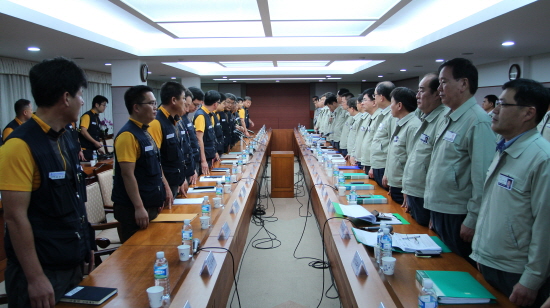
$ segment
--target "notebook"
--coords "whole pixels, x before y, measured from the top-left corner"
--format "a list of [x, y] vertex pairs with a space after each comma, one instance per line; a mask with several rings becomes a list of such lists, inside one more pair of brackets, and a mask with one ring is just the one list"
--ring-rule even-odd
[[67, 293], [61, 297], [60, 301], [63, 302], [87, 304], [99, 305], [106, 301], [106, 300], [118, 292], [117, 288], [96, 287], [92, 286], [77, 286], [72, 290]]

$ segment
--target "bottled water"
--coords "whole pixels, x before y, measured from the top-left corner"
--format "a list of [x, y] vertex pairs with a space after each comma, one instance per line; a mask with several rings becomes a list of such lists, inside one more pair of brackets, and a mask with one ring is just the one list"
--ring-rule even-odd
[[94, 150], [92, 155], [92, 159], [95, 161], [97, 161], [98, 157], [97, 152], [98, 151]]
[[433, 288], [433, 281], [429, 279], [424, 279], [422, 283], [422, 289], [419, 295], [418, 300], [418, 307], [421, 308], [434, 308], [438, 307], [437, 295], [436, 294]]
[[216, 191], [216, 197], [222, 197], [223, 193], [223, 186], [221, 182], [223, 180], [219, 179], [217, 180]]
[[381, 238], [383, 235], [383, 229], [386, 228], [386, 223], [381, 223], [379, 230], [377, 232], [377, 243], [375, 247], [374, 248], [375, 255], [375, 259], [378, 264], [381, 264], [380, 249], [380, 242]]
[[383, 234], [380, 240], [380, 257], [381, 259], [385, 257], [391, 257], [392, 255], [392, 236], [391, 236], [389, 228], [384, 228], [383, 230]]
[[231, 175], [229, 170], [226, 170], [225, 175], [225, 176], [224, 180], [226, 184], [230, 184], [231, 182]]
[[164, 289], [163, 293], [163, 297], [164, 305], [168, 306], [170, 302], [170, 291], [169, 276], [169, 272], [168, 263], [164, 255], [164, 251], [160, 251], [156, 253], [156, 260], [154, 264], [154, 270], [155, 286], [162, 286]]
[[248, 154], [246, 149], [243, 149], [242, 152], [242, 164], [243, 164], [247, 163], [248, 159]]
[[236, 175], [237, 173], [237, 163], [233, 162], [232, 169], [232, 174]]
[[193, 232], [192, 227], [190, 223], [191, 222], [190, 219], [185, 219], [184, 222], [184, 224], [182, 228], [182, 245], [189, 245], [191, 248], [192, 246]]
[[340, 186], [344, 186], [345, 184], [345, 178], [344, 173], [343, 171], [339, 171], [338, 180], [338, 185]]
[[349, 197], [349, 201], [352, 202], [356, 202], [353, 204], [356, 204], [357, 200], [356, 186], [351, 186], [351, 189]]
[[206, 216], [210, 217], [211, 215], [211, 206], [209, 201], [209, 197], [208, 196], [204, 196], [204, 197], [201, 208], [202, 214], [202, 216]]

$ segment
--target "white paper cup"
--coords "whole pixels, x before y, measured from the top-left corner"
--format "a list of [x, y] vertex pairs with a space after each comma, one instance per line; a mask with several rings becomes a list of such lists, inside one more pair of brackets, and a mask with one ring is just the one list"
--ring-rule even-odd
[[228, 194], [231, 193], [231, 184], [225, 184], [224, 187], [224, 193]]
[[190, 256], [190, 245], [181, 245], [177, 247], [180, 261], [185, 261], [189, 260]]
[[152, 286], [154, 287], [150, 287], [146, 290], [148, 295], [149, 300], [149, 304], [151, 308], [158, 308], [162, 307], [163, 303], [163, 295], [164, 287], [160, 286]]
[[232, 175], [231, 176], [231, 182], [233, 183], [237, 182], [237, 178], [235, 174], [234, 174]]
[[382, 260], [382, 269], [384, 274], [387, 275], [393, 275], [394, 273], [396, 262], [396, 258], [392, 257], [383, 257]]
[[202, 216], [200, 217], [201, 229], [208, 229], [210, 222], [210, 217], [208, 216]]
[[97, 160], [90, 160], [90, 164], [92, 168], [93, 167], [97, 164]]
[[214, 208], [220, 208], [221, 206], [221, 204], [222, 198], [218, 197], [214, 197], [216, 198], [213, 198], [214, 204]]
[[339, 196], [345, 196], [346, 194], [346, 187], [344, 186], [339, 186], [338, 189]]

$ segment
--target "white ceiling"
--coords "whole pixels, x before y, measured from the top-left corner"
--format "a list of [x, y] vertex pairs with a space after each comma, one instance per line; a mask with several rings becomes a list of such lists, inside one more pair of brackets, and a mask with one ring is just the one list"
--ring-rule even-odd
[[[165, 81], [173, 77], [201, 76], [202, 83], [225, 82], [222, 77], [248, 82], [255, 77], [290, 82], [300, 77], [343, 82], [398, 80], [418, 76], [438, 68], [437, 59], [447, 59], [462, 56], [472, 59], [476, 65], [550, 52], [550, 22], [546, 15], [550, 10], [550, 0], [400, 0], [207, 0], [47, 0], [0, 0], [0, 56], [37, 61], [59, 55], [75, 59], [83, 68], [110, 73], [110, 67], [103, 64], [122, 59], [141, 59], [147, 63], [152, 73], [150, 79]], [[500, 46], [505, 40], [514, 40], [516, 45], [509, 47]], [[41, 51], [33, 53], [26, 50], [30, 46], [40, 47]]]

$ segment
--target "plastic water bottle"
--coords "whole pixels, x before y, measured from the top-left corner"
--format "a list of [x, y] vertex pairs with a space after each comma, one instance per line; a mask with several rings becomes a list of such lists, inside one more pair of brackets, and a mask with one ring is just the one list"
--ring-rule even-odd
[[383, 229], [386, 228], [386, 223], [382, 223], [380, 226], [379, 230], [377, 232], [377, 242], [375, 247], [374, 248], [375, 255], [375, 259], [378, 264], [381, 264], [380, 249], [380, 242], [381, 238], [383, 235]]
[[384, 228], [383, 230], [383, 234], [380, 240], [380, 257], [381, 259], [385, 257], [391, 257], [392, 255], [392, 236], [391, 236], [389, 228]]
[[223, 180], [219, 179], [217, 180], [216, 191], [216, 197], [222, 197], [223, 193], [223, 186], [221, 182]]
[[201, 208], [202, 216], [206, 216], [210, 217], [211, 215], [211, 206], [209, 201], [209, 197], [208, 196], [204, 196], [204, 197]]
[[170, 291], [169, 276], [169, 272], [168, 263], [164, 255], [164, 251], [160, 251], [156, 253], [156, 260], [154, 264], [154, 270], [155, 286], [160, 286], [164, 287], [163, 296], [164, 305], [167, 306], [170, 302]]
[[355, 202], [356, 205], [357, 199], [356, 186], [351, 186], [351, 189], [349, 197], [349, 201], [351, 202]]
[[343, 171], [339, 171], [338, 180], [338, 185], [340, 186], [344, 186], [345, 184], [345, 178], [344, 173]]
[[422, 283], [422, 289], [418, 297], [418, 307], [421, 308], [434, 308], [438, 307], [437, 295], [436, 294], [433, 288], [433, 281], [430, 279], [424, 279]]
[[235, 174], [233, 175], [237, 174], [237, 163], [235, 162], [233, 162], [232, 169], [232, 174]]
[[227, 184], [231, 183], [231, 175], [229, 170], [226, 170], [225, 174], [225, 178], [224, 179], [226, 184], [227, 182]]
[[248, 159], [248, 154], [246, 149], [243, 149], [242, 152], [242, 160], [243, 164], [246, 163], [247, 163]]
[[332, 173], [333, 181], [334, 185], [338, 188], [338, 181], [339, 171], [338, 164], [333, 163]]
[[185, 219], [184, 222], [182, 229], [182, 245], [189, 245], [191, 248], [192, 246], [193, 232], [190, 219]]
[[98, 151], [94, 150], [92, 155], [92, 159], [95, 161], [97, 161], [98, 157], [97, 152]]

